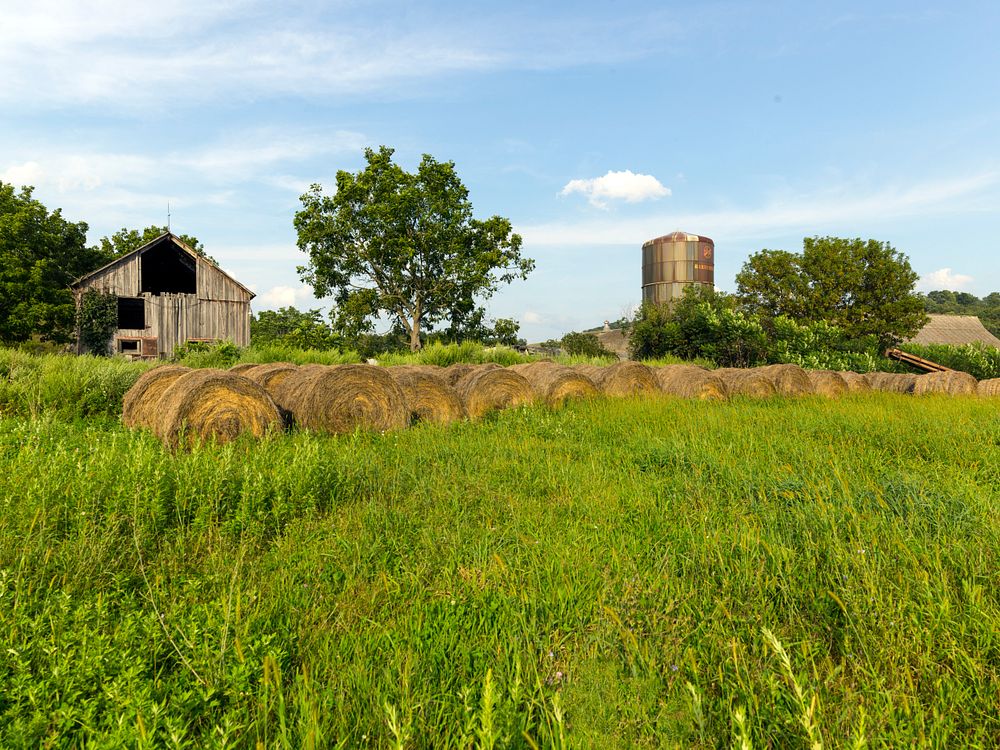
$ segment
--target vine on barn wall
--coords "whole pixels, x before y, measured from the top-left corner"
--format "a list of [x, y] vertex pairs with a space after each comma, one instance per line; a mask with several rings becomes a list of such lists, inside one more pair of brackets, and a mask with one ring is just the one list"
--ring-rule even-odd
[[109, 351], [108, 346], [118, 325], [117, 297], [113, 294], [101, 292], [93, 289], [89, 289], [83, 293], [77, 315], [81, 342], [92, 353], [98, 355], [107, 355]]

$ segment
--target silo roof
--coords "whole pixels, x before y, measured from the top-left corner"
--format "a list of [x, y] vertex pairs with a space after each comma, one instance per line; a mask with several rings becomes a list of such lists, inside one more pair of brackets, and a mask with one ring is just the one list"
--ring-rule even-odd
[[709, 237], [687, 233], [680, 231], [676, 231], [647, 241], [643, 244], [649, 244], [659, 242], [707, 242], [714, 245], [714, 241]]

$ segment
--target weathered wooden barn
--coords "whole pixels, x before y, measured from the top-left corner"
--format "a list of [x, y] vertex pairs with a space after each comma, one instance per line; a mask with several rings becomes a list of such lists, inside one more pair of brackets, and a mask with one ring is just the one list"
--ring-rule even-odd
[[[118, 326], [109, 345], [113, 353], [134, 358], [150, 359], [170, 356], [177, 345], [193, 341], [230, 341], [239, 346], [248, 346], [250, 337], [250, 300], [256, 295], [191, 248], [169, 231], [148, 243], [77, 280], [72, 287], [78, 306], [84, 292], [91, 288], [118, 296]], [[78, 340], [77, 351], [83, 354], [84, 346]]]

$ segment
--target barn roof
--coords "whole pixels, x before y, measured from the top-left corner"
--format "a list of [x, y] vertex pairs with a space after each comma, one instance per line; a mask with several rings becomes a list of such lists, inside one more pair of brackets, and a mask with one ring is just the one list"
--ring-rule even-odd
[[978, 317], [953, 315], [932, 314], [928, 316], [930, 320], [909, 342], [920, 344], [953, 344], [958, 345], [980, 343], [995, 347], [1000, 349], [1000, 340], [986, 329]]
[[168, 231], [99, 268], [80, 277], [70, 284], [71, 289], [81, 285], [87, 280], [96, 276], [142, 253], [151, 247], [161, 242], [166, 238], [197, 261], [201, 260], [206, 262], [217, 272], [231, 281], [247, 293], [250, 299], [256, 296], [255, 293], [223, 270], [217, 265], [209, 261], [175, 235]]

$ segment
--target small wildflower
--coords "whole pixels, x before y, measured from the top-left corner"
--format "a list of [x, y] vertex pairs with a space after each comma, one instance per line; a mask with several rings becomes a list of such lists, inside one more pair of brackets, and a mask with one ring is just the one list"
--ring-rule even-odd
[[671, 671], [676, 672], [677, 672], [679, 668], [678, 665], [674, 664], [672, 664], [670, 668], [671, 668]]

